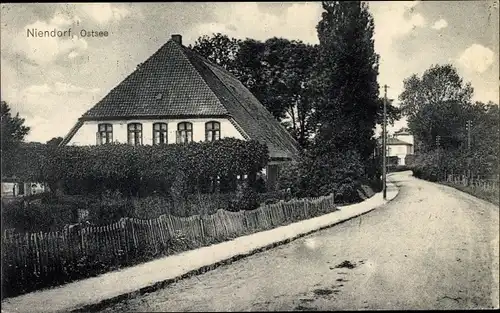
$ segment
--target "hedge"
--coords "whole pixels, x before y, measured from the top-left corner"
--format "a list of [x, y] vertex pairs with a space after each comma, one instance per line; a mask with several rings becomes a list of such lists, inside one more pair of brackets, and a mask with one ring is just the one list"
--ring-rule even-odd
[[213, 188], [217, 176], [223, 186], [231, 185], [232, 189], [236, 188], [235, 175], [248, 175], [251, 183], [255, 183], [257, 173], [267, 165], [269, 159], [267, 146], [253, 140], [245, 141], [232, 138], [227, 138], [213, 142], [194, 142], [186, 144], [132, 146], [125, 144], [109, 144], [98, 146], [65, 146], [52, 148], [47, 146], [43, 149], [38, 146], [35, 152], [31, 147], [26, 147], [18, 151], [19, 160], [16, 169], [16, 176], [29, 181], [47, 182], [52, 190], [63, 189], [68, 194], [99, 194], [107, 190], [117, 190], [126, 195], [148, 194], [153, 192], [169, 194], [173, 186], [179, 190], [179, 196], [183, 196], [186, 192]]

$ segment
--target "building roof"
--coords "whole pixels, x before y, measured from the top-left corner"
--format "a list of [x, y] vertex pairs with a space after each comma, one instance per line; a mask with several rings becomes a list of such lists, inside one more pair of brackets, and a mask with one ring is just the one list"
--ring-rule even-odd
[[397, 135], [411, 135], [409, 128], [405, 127], [404, 127], [400, 129], [393, 134]]
[[85, 120], [168, 118], [211, 117], [227, 117], [235, 124], [244, 138], [257, 140], [268, 145], [271, 158], [294, 158], [298, 153], [297, 144], [290, 134], [237, 78], [221, 67], [212, 63], [191, 50], [183, 46], [177, 40], [170, 40], [157, 51], [94, 106], [83, 115], [61, 144], [67, 144], [71, 138]]
[[388, 137], [387, 140], [386, 144], [389, 145], [413, 145], [410, 143], [406, 142], [394, 137]]

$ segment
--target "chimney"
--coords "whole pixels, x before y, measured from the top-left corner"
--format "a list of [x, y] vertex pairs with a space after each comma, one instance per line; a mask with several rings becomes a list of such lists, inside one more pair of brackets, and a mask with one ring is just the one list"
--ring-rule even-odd
[[182, 36], [179, 34], [175, 34], [171, 36], [171, 39], [180, 45], [182, 45]]

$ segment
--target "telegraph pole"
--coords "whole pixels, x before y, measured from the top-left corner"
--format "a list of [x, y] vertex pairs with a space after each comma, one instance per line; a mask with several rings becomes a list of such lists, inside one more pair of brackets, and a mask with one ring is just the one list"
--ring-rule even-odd
[[467, 134], [467, 151], [468, 149], [467, 158], [467, 170], [468, 172], [467, 175], [469, 179], [471, 175], [470, 165], [471, 161], [471, 134], [472, 122], [471, 120], [467, 120], [466, 124]]
[[388, 86], [384, 84], [384, 91], [383, 112], [383, 150], [383, 170], [382, 174], [383, 186], [383, 199], [386, 200], [387, 193], [386, 189], [386, 140], [387, 134], [386, 136], [386, 131], [387, 107], [386, 109], [387, 103], [387, 90]]

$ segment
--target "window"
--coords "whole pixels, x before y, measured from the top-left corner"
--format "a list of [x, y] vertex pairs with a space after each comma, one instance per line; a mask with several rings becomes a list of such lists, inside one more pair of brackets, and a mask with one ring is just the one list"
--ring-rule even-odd
[[167, 142], [167, 124], [165, 123], [156, 123], [154, 124], [153, 125], [153, 144], [166, 144]]
[[192, 123], [186, 122], [182, 122], [178, 124], [177, 139], [177, 143], [185, 143], [192, 142]]
[[112, 124], [98, 124], [98, 129], [96, 141], [96, 144], [99, 145], [110, 143], [112, 143], [113, 139], [113, 131]]
[[218, 122], [207, 122], [205, 125], [205, 135], [206, 141], [212, 141], [219, 140], [220, 138], [220, 123]]
[[128, 124], [128, 143], [132, 145], [141, 145], [142, 143], [142, 124], [138, 123], [130, 123], [132, 124]]

